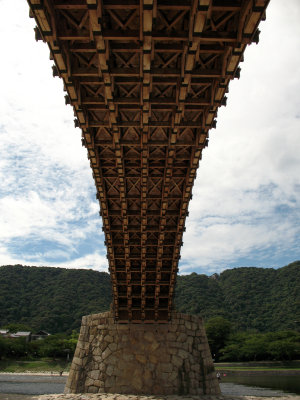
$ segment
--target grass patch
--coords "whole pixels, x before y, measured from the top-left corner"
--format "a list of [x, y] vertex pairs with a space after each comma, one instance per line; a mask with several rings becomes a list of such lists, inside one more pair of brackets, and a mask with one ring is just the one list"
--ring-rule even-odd
[[215, 366], [215, 369], [218, 370], [224, 370], [243, 371], [266, 371], [289, 370], [293, 371], [296, 370], [300, 370], [300, 368], [298, 367], [237, 367], [231, 367], [233, 366], [227, 367]]
[[34, 372], [32, 373], [45, 372], [49, 373], [52, 372], [58, 372], [62, 371], [67, 372], [69, 371], [71, 363], [64, 360], [57, 359], [57, 360], [50, 359], [44, 358], [45, 359], [31, 360], [0, 360], [0, 372], [12, 372], [10, 373], [16, 372], [20, 373], [25, 372]]
[[300, 361], [295, 360], [288, 362], [273, 361], [265, 362], [247, 362], [241, 363], [243, 362], [222, 363], [222, 362], [214, 364], [216, 370], [240, 371], [300, 371]]

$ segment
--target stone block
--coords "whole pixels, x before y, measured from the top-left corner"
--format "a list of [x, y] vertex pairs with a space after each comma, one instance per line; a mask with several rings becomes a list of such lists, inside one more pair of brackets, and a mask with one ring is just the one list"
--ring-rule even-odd
[[73, 360], [74, 364], [81, 366], [82, 364], [82, 359], [78, 357], [75, 357], [74, 355]]
[[87, 377], [85, 381], [85, 386], [86, 390], [89, 386], [93, 386], [94, 382], [95, 382], [93, 378], [92, 380], [90, 377]]
[[183, 360], [187, 360], [189, 356], [189, 353], [186, 351], [182, 349], [179, 349], [177, 355], [183, 359]]
[[169, 332], [173, 332], [173, 333], [177, 331], [177, 325], [169, 324], [168, 325], [168, 330]]
[[176, 341], [177, 337], [175, 333], [176, 332], [169, 332], [167, 335], [167, 341], [173, 342], [171, 341]]
[[106, 375], [111, 376], [113, 375], [115, 368], [115, 366], [111, 364], [110, 363], [107, 367], [105, 373], [106, 371]]
[[159, 356], [158, 358], [157, 356], [153, 354], [149, 354], [149, 361], [154, 364], [157, 364], [159, 360]]
[[143, 355], [139, 354], [138, 353], [135, 357], [137, 361], [143, 364], [146, 364], [147, 360], [147, 358]]
[[98, 379], [100, 374], [99, 370], [93, 370], [89, 372], [88, 375], [91, 379], [96, 380]]
[[159, 374], [164, 373], [169, 373], [173, 371], [173, 365], [169, 362], [170, 363], [164, 362], [160, 362], [157, 367], [157, 369], [159, 373]]
[[149, 348], [150, 352], [153, 352], [158, 349], [160, 345], [157, 341], [153, 341], [150, 346]]
[[113, 338], [111, 334], [108, 334], [104, 337], [104, 341], [110, 343], [114, 342], [113, 341]]
[[98, 393], [98, 387], [94, 386], [89, 386], [87, 389], [87, 393]]
[[106, 348], [106, 350], [102, 352], [102, 359], [105, 360], [106, 358], [112, 354], [111, 350], [108, 348]]
[[172, 358], [172, 364], [176, 366], [177, 367], [181, 367], [183, 363], [183, 359], [182, 358], [175, 355], [173, 355]]
[[124, 334], [122, 334], [121, 337], [121, 341], [124, 342], [128, 342], [128, 335]]
[[181, 342], [182, 343], [186, 342], [187, 338], [187, 334], [183, 332], [182, 332], [178, 335], [177, 340], [177, 342]]
[[145, 331], [144, 335], [144, 339], [149, 342], [151, 342], [155, 341], [155, 337], [153, 333], [154, 332], [149, 331]]
[[185, 326], [187, 330], [191, 330], [192, 329], [192, 325], [190, 321], [188, 320], [186, 321], [185, 322]]
[[116, 381], [116, 377], [114, 376], [107, 376], [105, 380], [104, 381], [104, 387], [111, 387], [115, 386]]
[[127, 362], [132, 360], [134, 359], [134, 355], [130, 353], [126, 353], [124, 352], [121, 357], [122, 357], [123, 360], [127, 361]]
[[[178, 371], [173, 371], [170, 375], [169, 377], [170, 383], [176, 381], [177, 383], [178, 377]], [[173, 385], [174, 387], [174, 382]]]
[[116, 351], [118, 346], [117, 345], [116, 343], [110, 343], [108, 346], [109, 350], [112, 352]]

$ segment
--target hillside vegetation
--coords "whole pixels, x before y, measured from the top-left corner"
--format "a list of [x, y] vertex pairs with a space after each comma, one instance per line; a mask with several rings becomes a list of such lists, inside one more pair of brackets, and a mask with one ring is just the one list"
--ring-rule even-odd
[[[290, 329], [296, 329], [300, 321], [300, 260], [280, 269], [246, 268], [237, 268], [225, 271], [219, 275], [215, 274], [210, 277], [194, 273], [184, 276], [178, 276], [175, 299], [176, 309], [181, 312], [201, 315], [207, 320], [213, 317], [220, 316], [225, 318], [231, 322], [236, 330], [249, 330], [254, 329], [260, 332], [266, 332]], [[29, 326], [34, 330], [42, 329], [52, 333], [61, 332], [69, 333], [74, 329], [79, 329], [82, 315], [101, 312], [109, 309], [111, 301], [111, 289], [110, 278], [107, 273], [88, 270], [78, 270], [44, 267], [26, 267], [18, 266], [0, 266], [0, 327], [12, 323], [21, 323]]]
[[177, 310], [187, 313], [200, 314], [206, 319], [216, 316], [221, 316], [232, 322], [237, 330], [243, 330], [255, 329], [261, 332], [267, 332], [288, 329], [295, 329], [300, 326], [300, 260], [279, 269], [249, 268], [245, 267], [226, 270], [219, 275], [215, 274], [211, 277], [204, 275], [193, 274], [185, 276], [180, 276], [177, 283], [175, 303]]
[[19, 266], [6, 266], [0, 267], [0, 327], [10, 323], [19, 323], [27, 325], [35, 330], [45, 330], [51, 333], [64, 332], [70, 333], [72, 330], [80, 327], [82, 315], [97, 313], [108, 310], [111, 302], [111, 293], [110, 278], [107, 273], [85, 270], [44, 267], [25, 267]]

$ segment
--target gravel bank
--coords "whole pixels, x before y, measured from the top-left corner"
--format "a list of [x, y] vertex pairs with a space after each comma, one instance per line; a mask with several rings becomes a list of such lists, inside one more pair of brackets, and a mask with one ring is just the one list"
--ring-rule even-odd
[[39, 397], [38, 396], [38, 400], [300, 400], [300, 396], [283, 396], [269, 397], [247, 396], [226, 396], [222, 395], [214, 396], [210, 395], [196, 396], [140, 396], [132, 395], [110, 394], [67, 394], [65, 395], [59, 394], [57, 395], [43, 395]]

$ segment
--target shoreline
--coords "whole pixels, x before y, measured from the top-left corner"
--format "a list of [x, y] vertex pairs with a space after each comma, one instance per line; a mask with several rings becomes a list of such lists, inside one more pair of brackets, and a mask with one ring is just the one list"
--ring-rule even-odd
[[275, 396], [249, 396], [211, 395], [203, 395], [188, 397], [190, 396], [146, 396], [148, 395], [141, 396], [131, 395], [109, 394], [71, 394], [66, 395], [64, 394], [40, 395], [30, 395], [10, 394], [0, 393], [0, 400], [300, 400], [300, 396], [295, 395]]
[[0, 375], [5, 375], [3, 374], [12, 375], [25, 375], [44, 376], [60, 376], [67, 377], [69, 374], [69, 372], [65, 372], [60, 375], [60, 373], [56, 373], [56, 372], [51, 373], [51, 371], [33, 372], [29, 371], [23, 372], [10, 372], [0, 371]]
[[[215, 368], [216, 373], [218, 372], [222, 374], [231, 375], [233, 374], [238, 375], [296, 375], [300, 375], [300, 370], [298, 369], [292, 370], [294, 369], [272, 369], [268, 370], [264, 369], [265, 370], [245, 369], [237, 369]], [[69, 374], [69, 372], [64, 372], [60, 375], [60, 373], [56, 371], [39, 371], [41, 372], [33, 371], [28, 370], [23, 372], [9, 372], [0, 370], [0, 374], [17, 375], [39, 375], [44, 376], [42, 375], [51, 376], [63, 376], [67, 377]]]
[[161, 396], [157, 395], [140, 395], [112, 394], [108, 393], [96, 394], [90, 394], [86, 393], [84, 394], [71, 394], [43, 395], [37, 398], [37, 400], [300, 400], [300, 396], [295, 395], [273, 396], [246, 396], [224, 395], [223, 394], [217, 395], [204, 395], [184, 396], [174, 395], [170, 396], [162, 395]]

